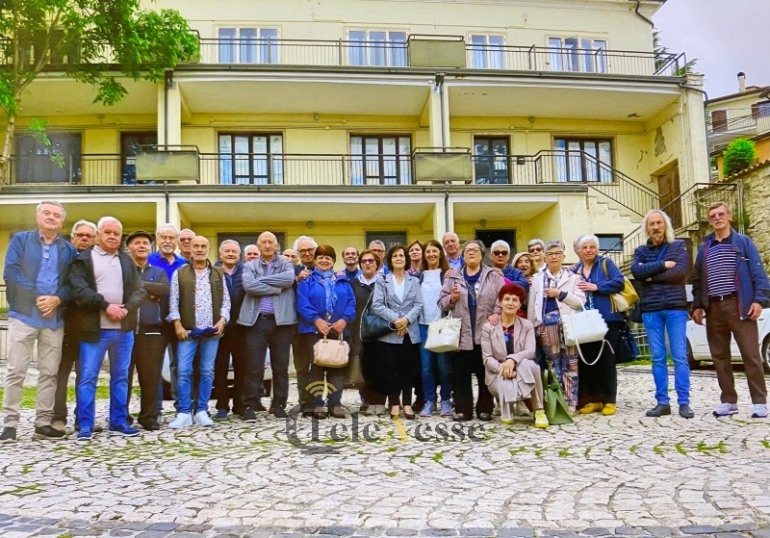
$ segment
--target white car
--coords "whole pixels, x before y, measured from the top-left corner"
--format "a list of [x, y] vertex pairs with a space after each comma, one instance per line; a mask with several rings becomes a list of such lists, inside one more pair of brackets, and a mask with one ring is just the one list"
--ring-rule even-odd
[[[688, 358], [691, 368], [695, 368], [699, 367], [701, 362], [713, 363], [708, 344], [705, 325], [698, 325], [692, 320], [688, 320], [686, 332], [687, 338], [687, 350]], [[763, 361], [763, 365], [766, 373], [770, 373], [770, 308], [764, 308], [758, 322], [759, 335], [758, 344]], [[740, 353], [734, 338], [731, 338], [731, 357], [733, 363], [743, 364]], [[709, 322], [706, 317], [704, 323]]]

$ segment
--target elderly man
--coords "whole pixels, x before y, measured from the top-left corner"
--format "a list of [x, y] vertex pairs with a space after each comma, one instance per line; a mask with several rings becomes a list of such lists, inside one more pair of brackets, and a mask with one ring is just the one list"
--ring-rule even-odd
[[[172, 277], [168, 320], [173, 322], [178, 342], [178, 414], [169, 426], [174, 429], [186, 428], [193, 425], [212, 426], [213, 422], [207, 413], [213, 382], [215, 361], [219, 340], [229, 320], [230, 310], [230, 298], [222, 269], [209, 263], [209, 242], [204, 236], [195, 236], [192, 241], [192, 261], [178, 270]], [[193, 408], [192, 391], [194, 359], [200, 348], [200, 380], [198, 385], [197, 402]]]
[[59, 235], [66, 216], [63, 206], [59, 202], [43, 201], [36, 208], [37, 229], [14, 234], [6, 253], [4, 276], [9, 307], [7, 372], [3, 400], [4, 428], [0, 436], [0, 443], [16, 443], [23, 387], [36, 342], [38, 347], [38, 369], [35, 438], [52, 439], [61, 438], [65, 434], [51, 426], [64, 331], [61, 306], [67, 303], [70, 291], [66, 281], [67, 268], [76, 254], [75, 248]]
[[[74, 367], [76, 374], [76, 385], [78, 375], [76, 365], [78, 361], [80, 346], [76, 328], [77, 322], [74, 310], [70, 309], [64, 312], [64, 337], [60, 364], [57, 376], [57, 383], [52, 425], [56, 430], [65, 431], [68, 413], [67, 402], [69, 379]], [[86, 220], [80, 220], [72, 227], [71, 242], [75, 247], [78, 253], [92, 247], [95, 241], [97, 229], [96, 224]]]
[[242, 414], [245, 408], [243, 401], [246, 359], [245, 332], [237, 322], [244, 296], [242, 274], [244, 265], [241, 261], [241, 247], [237, 241], [226, 239], [219, 245], [219, 260], [215, 265], [222, 268], [231, 302], [230, 317], [223, 336], [220, 339], [215, 362], [214, 379], [214, 391], [212, 395], [216, 400], [217, 413], [214, 418], [218, 420], [226, 419], [230, 410], [230, 400], [228, 382], [228, 377], [231, 359], [234, 372], [233, 413]]
[[362, 272], [358, 265], [358, 260], [359, 254], [357, 248], [351, 246], [343, 248], [342, 256], [345, 267], [337, 273], [347, 277], [349, 281], [351, 281], [356, 278]]
[[127, 412], [130, 400], [134, 369], [138, 372], [139, 385], [141, 390], [139, 422], [145, 430], [152, 431], [160, 428], [157, 418], [158, 396], [157, 388], [160, 382], [165, 343], [162, 331], [164, 313], [169, 292], [169, 282], [165, 271], [148, 262], [153, 238], [150, 233], [143, 231], [131, 233], [125, 241], [133, 262], [142, 276], [143, 286], [147, 294], [146, 302], [141, 306], [135, 330], [135, 337], [128, 377], [128, 385]]
[[[277, 418], [287, 418], [286, 406], [288, 395], [288, 369], [291, 344], [296, 332], [297, 318], [294, 295], [295, 272], [292, 263], [278, 254], [278, 244], [275, 235], [270, 232], [263, 232], [256, 241], [261, 253], [260, 259], [246, 263], [243, 272], [243, 287], [246, 295], [243, 302], [238, 323], [246, 328], [247, 348], [244, 388], [244, 403], [246, 407], [241, 418], [246, 421], [254, 421], [263, 383], [266, 354], [269, 347], [273, 377], [273, 395], [270, 411]], [[300, 390], [307, 384], [305, 380], [309, 369], [308, 364], [305, 368], [298, 368], [297, 373]]]
[[195, 236], [195, 232], [189, 228], [185, 228], [179, 232], [178, 241], [178, 247], [180, 255], [186, 260], [190, 262], [192, 258], [192, 241]]
[[675, 388], [679, 406], [679, 414], [684, 418], [694, 418], [694, 413], [690, 406], [690, 374], [686, 348], [687, 301], [685, 289], [685, 280], [690, 266], [684, 241], [675, 239], [672, 224], [666, 213], [661, 210], [650, 210], [641, 223], [647, 237], [647, 243], [636, 248], [631, 268], [633, 274], [642, 284], [641, 303], [642, 317], [649, 341], [652, 358], [652, 371], [656, 389], [655, 396], [657, 404], [645, 414], [649, 417], [658, 417], [671, 414], [668, 392], [668, 370], [665, 337], [667, 332], [674, 365]]
[[536, 238], [531, 240], [530, 240], [527, 246], [527, 251], [532, 257], [536, 272], [540, 272], [544, 270], [545, 266], [545, 244], [542, 239]]
[[300, 264], [300, 259], [298, 253], [294, 249], [288, 248], [283, 251], [282, 256], [287, 259], [289, 259], [292, 263], [294, 267]]
[[97, 381], [105, 353], [109, 353], [110, 369], [110, 394], [109, 431], [115, 434], [135, 437], [139, 432], [127, 423], [128, 373], [134, 341], [134, 332], [137, 322], [137, 310], [146, 298], [141, 277], [130, 257], [120, 250], [122, 235], [122, 224], [115, 217], [103, 217], [97, 224], [97, 245], [79, 254], [70, 268], [69, 279], [77, 311], [78, 327], [81, 343], [79, 378], [76, 391], [78, 404], [77, 411], [80, 428], [77, 441], [90, 441], [93, 435]]
[[511, 251], [510, 246], [505, 240], [497, 240], [492, 243], [490, 250], [490, 257], [493, 267], [500, 270], [505, 278], [510, 282], [515, 283], [522, 287], [527, 293], [529, 289], [529, 283], [527, 277], [518, 269], [508, 263], [510, 258]]
[[244, 258], [245, 262], [253, 261], [260, 258], [260, 252], [258, 246], [255, 244], [249, 244], [244, 249]]
[[386, 245], [383, 241], [378, 239], [375, 239], [370, 242], [368, 246], [368, 250], [371, 250], [379, 258], [381, 263], [378, 271], [384, 275], [389, 274], [389, 270], [385, 262], [385, 257], [387, 253]]
[[738, 411], [730, 348], [731, 336], [736, 340], [743, 362], [753, 407], [751, 418], [767, 418], [767, 390], [758, 343], [759, 339], [757, 321], [764, 307], [770, 306], [770, 285], [757, 247], [749, 237], [732, 229], [732, 208], [725, 202], [716, 202], [709, 207], [708, 220], [714, 232], [706, 236], [699, 247], [692, 276], [693, 311], [692, 318], [700, 325], [707, 316], [706, 330], [708, 342], [721, 392], [721, 402], [712, 413], [718, 417], [733, 415]]
[[461, 253], [459, 236], [453, 232], [448, 232], [442, 235], [442, 242], [449, 267], [455, 269], [461, 269], [464, 262]]
[[308, 277], [314, 268], [314, 256], [317, 243], [312, 237], [306, 236], [300, 236], [294, 243], [293, 247], [300, 257], [300, 263], [294, 266], [295, 276], [295, 283], [298, 283]]
[[[307, 364], [302, 358], [302, 354], [296, 352], [299, 344], [298, 339], [295, 337], [292, 345], [295, 370], [297, 373], [297, 379], [299, 398], [299, 402], [304, 416], [312, 416], [314, 397], [310, 395], [306, 388], [310, 381], [309, 376], [310, 364]], [[314, 266], [315, 251], [317, 247], [317, 243], [312, 237], [306, 236], [301, 236], [294, 242], [293, 249], [300, 255], [300, 263], [294, 266], [295, 278], [294, 277], [295, 286], [310, 275]]]

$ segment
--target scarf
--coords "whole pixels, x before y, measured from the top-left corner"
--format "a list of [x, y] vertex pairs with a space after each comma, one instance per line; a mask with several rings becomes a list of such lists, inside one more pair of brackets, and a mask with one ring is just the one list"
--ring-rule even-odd
[[315, 271], [318, 276], [320, 281], [324, 287], [325, 293], [325, 300], [327, 319], [330, 319], [333, 314], [336, 303], [336, 294], [335, 285], [337, 276], [333, 270], [326, 271], [322, 271], [316, 267]]

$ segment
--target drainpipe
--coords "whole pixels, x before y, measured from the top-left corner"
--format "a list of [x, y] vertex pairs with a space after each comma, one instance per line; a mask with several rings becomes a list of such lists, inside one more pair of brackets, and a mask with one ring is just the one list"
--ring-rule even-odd
[[653, 27], [655, 26], [653, 21], [640, 13], [639, 11], [641, 2], [641, 0], [636, 0], [636, 4], [635, 9], [634, 11], [637, 16], [645, 21]]
[[166, 70], [164, 76], [164, 147], [168, 148], [168, 130], [169, 132], [168, 124], [169, 120], [168, 109], [168, 94], [169, 90], [173, 87], [173, 71], [169, 70]]

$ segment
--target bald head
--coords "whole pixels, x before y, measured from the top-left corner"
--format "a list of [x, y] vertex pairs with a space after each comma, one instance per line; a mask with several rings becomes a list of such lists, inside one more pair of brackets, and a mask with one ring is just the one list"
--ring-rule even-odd
[[192, 261], [196, 267], [201, 267], [207, 265], [210, 248], [210, 244], [207, 238], [203, 236], [197, 235], [191, 239]]
[[257, 242], [257, 246], [264, 261], [272, 261], [276, 254], [278, 247], [277, 237], [272, 233], [268, 231], [266, 231], [259, 235]]

